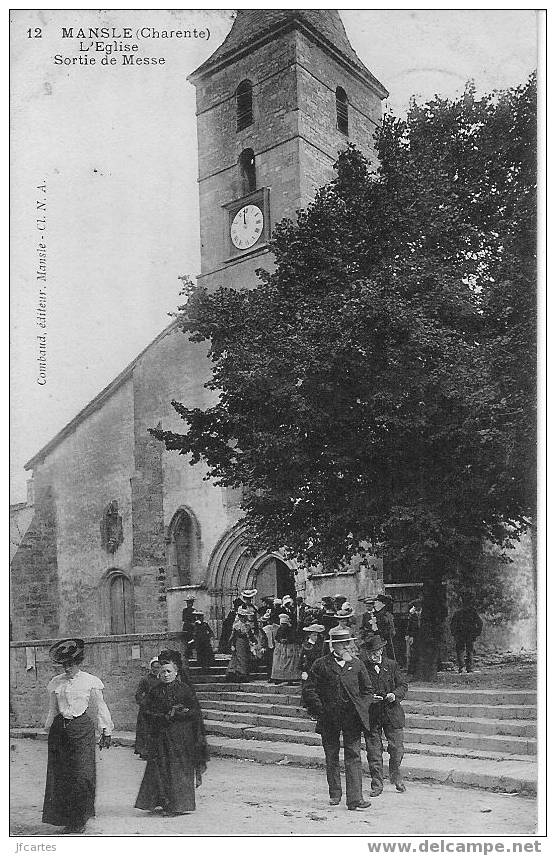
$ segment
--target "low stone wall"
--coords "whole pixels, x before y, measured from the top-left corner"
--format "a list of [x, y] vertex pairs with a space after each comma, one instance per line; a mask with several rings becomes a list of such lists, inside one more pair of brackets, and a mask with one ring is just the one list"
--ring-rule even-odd
[[[85, 638], [85, 659], [82, 665], [83, 670], [100, 677], [105, 686], [104, 695], [117, 730], [135, 730], [137, 707], [134, 697], [137, 685], [143, 673], [141, 667], [164, 648], [170, 647], [182, 651], [179, 633], [154, 633]], [[43, 726], [48, 712], [47, 683], [62, 670], [51, 662], [48, 652], [57, 639], [16, 641], [10, 643], [10, 711], [12, 724], [19, 726]]]

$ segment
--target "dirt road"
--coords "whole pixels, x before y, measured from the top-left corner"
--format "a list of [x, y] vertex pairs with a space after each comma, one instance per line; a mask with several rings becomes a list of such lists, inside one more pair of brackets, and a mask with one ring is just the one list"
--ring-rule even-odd
[[[536, 830], [536, 802], [530, 798], [436, 785], [410, 783], [405, 794], [398, 794], [390, 784], [367, 812], [348, 812], [344, 804], [334, 808], [329, 807], [324, 771], [277, 765], [262, 765], [246, 761], [215, 759], [211, 761], [202, 786], [197, 792], [197, 811], [191, 815], [167, 819], [136, 810], [133, 806], [145, 765], [128, 748], [114, 747], [97, 756], [97, 816], [89, 822], [86, 835], [346, 835], [455, 834], [478, 835], [495, 834], [516, 835], [533, 834]], [[40, 823], [45, 777], [47, 748], [45, 742], [21, 739], [11, 741], [11, 835], [49, 836], [59, 834], [60, 830]], [[368, 793], [369, 781], [367, 777], [364, 790]]]

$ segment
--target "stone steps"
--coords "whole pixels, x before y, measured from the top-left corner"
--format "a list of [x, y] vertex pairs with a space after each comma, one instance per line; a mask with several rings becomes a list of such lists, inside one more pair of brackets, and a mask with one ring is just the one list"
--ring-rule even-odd
[[[497, 754], [493, 758], [484, 753], [477, 753], [473, 756], [459, 754], [456, 749], [448, 755], [434, 746], [421, 745], [423, 752], [407, 751], [404, 757], [403, 766], [404, 778], [408, 783], [422, 781], [529, 795], [535, 794], [537, 785], [537, 770], [535, 760]], [[324, 768], [324, 758], [321, 746], [288, 742], [228, 737], [224, 735], [208, 734], [208, 743], [211, 756], [234, 758], [262, 763]], [[46, 740], [47, 736], [45, 729], [29, 728], [10, 728], [10, 738], [30, 738]], [[134, 747], [135, 737], [134, 732], [115, 732], [112, 737], [114, 745]], [[365, 793], [370, 784], [369, 777], [365, 775], [364, 782]]]
[[206, 708], [202, 706], [204, 719], [214, 722], [239, 723], [246, 725], [282, 728], [290, 731], [309, 732], [314, 733], [315, 727], [315, 722], [308, 718], [295, 718], [291, 716], [274, 715], [272, 711], [263, 713], [244, 711], [243, 712]]
[[[242, 719], [213, 719], [214, 711], [205, 711], [205, 725], [207, 734], [239, 738], [275, 741], [280, 740], [312, 746], [321, 745], [320, 735], [314, 733], [314, 723], [310, 721], [311, 730], [304, 728], [292, 729], [288, 723], [286, 728], [280, 718], [252, 717], [246, 716]], [[476, 743], [463, 747], [424, 742], [426, 735], [422, 733], [423, 740], [413, 743], [412, 739], [414, 736], [408, 728], [405, 733], [405, 744], [408, 752], [416, 754], [429, 754], [438, 756], [473, 757], [479, 759], [532, 761], [532, 754], [525, 754], [505, 749], [503, 744], [497, 744], [491, 749], [476, 749]], [[225, 714], [224, 715], [237, 718], [238, 714]], [[434, 741], [435, 734], [431, 735]]]
[[[536, 706], [536, 692], [531, 690], [492, 690], [488, 689], [440, 687], [434, 688], [423, 687], [417, 684], [410, 684], [407, 701], [412, 702], [421, 702], [466, 705], [474, 704], [485, 705], [515, 705]], [[212, 681], [208, 680], [201, 690], [208, 692], [215, 691], [238, 692], [252, 694], [254, 690], [252, 682], [236, 683], [225, 683], [221, 681]], [[300, 691], [298, 687], [272, 683], [265, 681], [261, 684], [257, 684], [256, 693], [288, 695], [300, 700]]]
[[503, 735], [515, 737], [536, 738], [536, 723], [529, 720], [524, 721], [514, 719], [508, 720], [480, 717], [466, 717], [428, 716], [420, 714], [407, 714], [406, 719], [407, 727], [441, 729], [448, 731], [471, 732], [483, 735]]
[[[463, 703], [418, 701], [413, 698], [413, 693], [410, 689], [409, 697], [403, 703], [406, 714], [421, 714], [427, 716], [482, 717], [492, 719], [525, 719], [536, 720], [537, 708], [533, 704], [514, 705]], [[266, 685], [254, 694], [249, 684], [245, 684], [241, 690], [228, 689], [232, 684], [218, 684], [219, 690], [207, 683], [199, 688], [198, 695], [202, 700], [218, 699], [222, 701], [251, 702], [265, 704], [272, 704], [276, 702], [276, 696], [280, 695], [280, 704], [301, 708], [301, 693], [296, 691], [295, 687], [276, 686], [272, 692]]]
[[[506, 720], [489, 717], [462, 717], [430, 716], [419, 714], [406, 714], [406, 727], [411, 728], [417, 728], [444, 729], [448, 731], [467, 732], [484, 735], [501, 735], [534, 738], [536, 729], [535, 722], [511, 719]], [[214, 711], [275, 715], [283, 717], [290, 717], [293, 722], [298, 723], [301, 717], [308, 717], [303, 708], [298, 705], [276, 705], [266, 702], [242, 701], [213, 699], [207, 700], [200, 698], [202, 708]]]
[[[198, 670], [190, 668], [190, 675], [194, 684], [201, 684], [211, 686], [211, 687], [240, 686], [239, 684], [228, 684], [225, 680], [225, 669], [223, 672], [211, 673], [203, 673]], [[260, 672], [252, 673], [250, 677], [250, 685], [252, 686], [253, 682], [267, 681], [267, 673], [262, 671]], [[215, 682], [215, 678], [219, 677], [221, 678], [221, 682]]]
[[534, 705], [524, 705], [470, 704], [459, 703], [416, 701], [411, 695], [402, 703], [407, 714], [421, 714], [429, 716], [478, 717], [497, 719], [501, 717], [505, 720], [515, 719], [524, 720], [536, 720], [537, 711]]
[[[206, 734], [217, 734], [229, 737], [298, 743], [309, 745], [321, 745], [320, 735], [316, 734], [314, 730], [299, 729], [289, 720], [280, 722], [279, 718], [250, 722], [244, 717], [240, 720], [223, 719], [217, 711], [204, 711]], [[472, 733], [457, 733], [427, 729], [405, 728], [404, 733], [405, 744], [411, 749], [414, 743], [465, 749], [469, 751], [476, 750], [501, 752], [505, 754], [528, 756], [535, 756], [536, 742], [525, 738], [518, 738], [501, 735], [486, 736]]]
[[302, 709], [301, 700], [301, 694], [292, 687], [289, 693], [283, 693], [269, 692], [267, 687], [261, 686], [260, 692], [253, 692], [253, 686], [250, 684], [250, 690], [244, 692], [226, 688], [233, 685], [222, 685], [221, 690], [207, 689], [203, 686], [196, 689], [199, 700], [204, 701], [217, 700], [242, 703], [263, 704], [276, 704], [284, 706], [291, 706]]
[[514, 754], [535, 756], [537, 747], [536, 740], [530, 738], [501, 735], [486, 735], [469, 732], [457, 732], [428, 729], [406, 728], [404, 732], [405, 739], [408, 744], [417, 743], [428, 743], [436, 745], [449, 746], [471, 749], [494, 750]]
[[199, 699], [203, 709], [208, 708], [215, 711], [231, 711], [239, 713], [251, 713], [263, 715], [276, 715], [285, 717], [300, 718], [308, 719], [305, 709], [299, 705], [274, 704], [270, 702], [253, 702], [233, 701], [214, 699], [207, 701]]
[[[512, 720], [536, 720], [536, 707], [532, 705], [501, 705], [437, 703], [414, 701], [410, 698], [404, 701], [404, 708], [407, 715], [417, 715], [438, 717], [463, 718], [461, 717]], [[199, 688], [198, 695], [200, 700], [204, 701], [217, 700], [224, 702], [248, 702], [266, 704], [275, 704], [277, 694], [265, 692], [256, 693], [250, 692], [236, 692], [224, 690], [216, 691]], [[283, 715], [287, 715], [286, 706], [292, 706], [297, 710], [302, 710], [300, 693], [291, 693], [280, 694], [280, 707], [284, 709]]]
[[[537, 786], [537, 770], [535, 760], [525, 761], [508, 758], [495, 759], [415, 754], [409, 752], [404, 755], [403, 772], [405, 781], [425, 781], [465, 787], [474, 787], [510, 793], [535, 794]], [[264, 763], [291, 764], [297, 766], [324, 768], [323, 747], [299, 744], [234, 738], [213, 735], [209, 737], [209, 747], [214, 756], [232, 757]], [[370, 785], [370, 779], [365, 775], [364, 794]]]
[[[486, 751], [498, 751], [526, 756], [534, 755], [536, 751], [536, 741], [533, 737], [508, 734], [500, 723], [494, 723], [501, 729], [499, 733], [474, 731], [468, 724], [472, 720], [464, 720], [456, 725], [468, 726], [465, 730], [437, 728], [437, 722], [426, 723], [420, 726], [408, 716], [405, 731], [405, 744], [425, 743]], [[224, 726], [218, 733], [232, 734], [251, 727], [274, 729], [278, 728], [285, 733], [292, 732], [288, 738], [296, 742], [315, 742], [304, 739], [307, 734], [314, 734], [314, 721], [308, 718], [302, 709], [290, 708], [286, 715], [282, 706], [250, 705], [239, 710], [233, 709], [241, 706], [213, 703], [208, 706], [202, 705], [203, 714], [212, 729], [215, 723], [220, 723]], [[265, 739], [275, 739], [271, 736]]]
[[536, 705], [536, 690], [505, 690], [501, 689], [440, 687], [436, 688], [423, 687], [417, 684], [410, 684], [408, 697], [411, 701], [436, 702], [459, 704], [517, 705]]
[[225, 664], [213, 666], [204, 671], [201, 667], [190, 662], [189, 665], [189, 670], [190, 674], [196, 677], [203, 674], [217, 678], [225, 674], [227, 669], [227, 665]]
[[[412, 684], [404, 705], [406, 712], [404, 775], [419, 779], [530, 793], [536, 789], [535, 692], [527, 690], [498, 690], [451, 687], [430, 688]], [[198, 686], [198, 695], [204, 714], [208, 738], [216, 753], [271, 763], [289, 763], [320, 766], [324, 763], [320, 736], [315, 733], [314, 724], [301, 704], [299, 687], [270, 683], [266, 680], [230, 685], [217, 678]]]

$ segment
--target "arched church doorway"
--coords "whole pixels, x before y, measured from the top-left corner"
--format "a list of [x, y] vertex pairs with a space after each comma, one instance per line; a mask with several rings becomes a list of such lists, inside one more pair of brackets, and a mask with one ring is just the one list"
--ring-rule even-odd
[[223, 535], [211, 554], [208, 571], [209, 593], [211, 601], [210, 618], [213, 622], [213, 628], [219, 636], [222, 622], [232, 606], [234, 599], [238, 597], [244, 588], [257, 588], [256, 601], [259, 605], [264, 596], [281, 597], [288, 593], [295, 599], [296, 593], [295, 580], [295, 566], [281, 557], [279, 553], [262, 553], [254, 554], [248, 547], [243, 538], [244, 525], [240, 523]]
[[295, 580], [295, 575], [293, 570], [284, 561], [279, 558], [274, 556], [270, 556], [259, 566], [254, 583], [257, 589], [257, 601], [261, 601], [263, 597], [269, 596], [282, 598], [286, 595], [290, 595], [295, 599], [296, 595]]

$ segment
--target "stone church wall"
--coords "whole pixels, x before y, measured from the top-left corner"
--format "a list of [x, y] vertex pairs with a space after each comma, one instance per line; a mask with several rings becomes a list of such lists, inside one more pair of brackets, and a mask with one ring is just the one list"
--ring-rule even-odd
[[[133, 471], [133, 420], [132, 387], [128, 380], [97, 409], [75, 427], [74, 431], [58, 444], [34, 470], [36, 508], [44, 491], [50, 491], [56, 519], [56, 548], [52, 547], [52, 553], [56, 556], [57, 576], [56, 595], [60, 634], [78, 633], [84, 635], [106, 631], [106, 600], [103, 590], [104, 576], [112, 567], [129, 573], [132, 547], [130, 475]], [[101, 545], [101, 523], [106, 506], [115, 499], [122, 519], [123, 542], [114, 554], [108, 553]], [[12, 567], [22, 564], [31, 569], [20, 548]], [[14, 638], [19, 638], [16, 630], [20, 611], [14, 601]], [[14, 592], [20, 587], [17, 576], [12, 576]], [[37, 576], [43, 577], [43, 570], [35, 563]], [[36, 630], [32, 636], [41, 635]]]
[[33, 498], [28, 502], [23, 502], [10, 505], [9, 516], [9, 555], [10, 563], [15, 555], [32, 520], [34, 515], [34, 511]]
[[297, 572], [296, 585], [298, 593], [302, 595], [308, 604], [317, 605], [324, 596], [331, 596], [344, 595], [358, 616], [362, 615], [366, 609], [362, 599], [384, 591], [381, 559], [372, 558], [359, 567], [354, 566], [343, 572], [327, 573], [312, 573], [302, 569]]
[[[154, 633], [104, 637], [85, 637], [85, 660], [82, 666], [83, 670], [98, 676], [106, 686], [103, 694], [111, 713], [116, 729], [122, 731], [134, 731], [137, 714], [137, 705], [134, 697], [137, 686], [142, 675], [141, 666], [146, 664], [164, 648], [170, 647], [180, 649], [180, 642], [173, 634]], [[49, 659], [48, 649], [58, 639], [50, 638], [40, 640], [34, 639], [25, 643], [15, 642], [10, 645], [10, 715], [11, 725], [19, 727], [43, 727], [48, 710], [46, 687], [51, 678], [60, 672]]]
[[[198, 535], [195, 566], [191, 568], [191, 585], [207, 587], [207, 568], [210, 555], [219, 538], [237, 521], [237, 508], [224, 503], [223, 491], [204, 479], [206, 468], [201, 463], [191, 468], [186, 457], [165, 450], [164, 445], [149, 435], [148, 428], [161, 424], [164, 429], [183, 434], [187, 427], [170, 404], [173, 398], [190, 407], [207, 407], [217, 397], [203, 387], [210, 374], [210, 365], [206, 356], [206, 345], [191, 343], [181, 331], [175, 329], [149, 349], [134, 369], [136, 468], [133, 484], [134, 545], [133, 575], [136, 588], [136, 631], [149, 632], [161, 628], [162, 617], [171, 631], [181, 629], [181, 611], [187, 591], [181, 587], [172, 587], [168, 571], [170, 527], [176, 513], [183, 509], [194, 518]], [[205, 606], [202, 591], [192, 590], [198, 606]], [[161, 595], [160, 567], [166, 575], [165, 593]]]
[[52, 491], [49, 487], [45, 487], [37, 495], [34, 509], [30, 509], [32, 519], [19, 543], [19, 546], [11, 562], [10, 598], [11, 614], [11, 637], [17, 639], [26, 639], [57, 634], [59, 629], [58, 608], [59, 593], [58, 588], [56, 538], [57, 540], [57, 517]]

